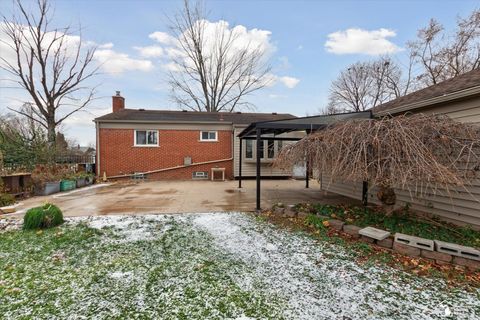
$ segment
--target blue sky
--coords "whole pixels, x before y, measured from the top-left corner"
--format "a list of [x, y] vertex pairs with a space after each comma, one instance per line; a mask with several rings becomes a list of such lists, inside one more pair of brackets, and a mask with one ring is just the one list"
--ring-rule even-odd
[[[447, 29], [453, 29], [457, 15], [465, 16], [478, 7], [478, 1], [270, 1], [211, 1], [206, 2], [210, 21], [226, 20], [231, 26], [242, 25], [248, 30], [257, 29], [269, 31], [268, 43], [274, 49], [271, 55], [272, 71], [277, 77], [288, 77], [297, 81], [290, 87], [279, 81], [273, 86], [259, 91], [249, 99], [255, 104], [257, 112], [285, 112], [300, 116], [317, 113], [327, 102], [330, 82], [348, 65], [359, 60], [374, 59], [375, 55], [366, 48], [354, 49], [349, 53], [348, 44], [337, 43], [344, 51], [329, 52], [325, 45], [331, 34], [337, 32], [340, 37], [337, 41], [345, 41], [345, 31], [349, 29], [361, 29], [364, 36], [383, 29], [388, 30], [389, 34], [383, 38], [383, 49], [390, 47], [392, 56], [401, 62], [405, 57], [405, 42], [414, 38], [418, 29], [426, 25], [430, 18], [435, 18], [444, 24]], [[111, 103], [111, 95], [119, 89], [124, 97], [128, 108], [175, 109], [170, 99], [165, 81], [166, 72], [162, 65], [161, 58], [142, 55], [138, 47], [159, 46], [158, 42], [148, 36], [154, 32], [168, 32], [168, 16], [181, 8], [182, 1], [85, 0], [80, 1], [56, 0], [55, 23], [60, 25], [81, 23], [83, 39], [97, 43], [109, 54], [106, 59], [124, 58], [127, 54], [129, 68], [120, 67], [120, 71], [112, 67], [94, 81], [99, 84], [98, 98], [88, 111], [81, 114], [64, 125], [63, 129], [68, 135], [83, 144], [93, 142], [95, 137], [91, 118], [109, 110]], [[12, 105], [12, 98], [19, 98], [22, 94], [15, 90], [0, 88], [0, 112], [5, 112], [5, 106]], [[10, 1], [4, 0], [0, 2], [0, 11], [9, 13], [12, 5]]]

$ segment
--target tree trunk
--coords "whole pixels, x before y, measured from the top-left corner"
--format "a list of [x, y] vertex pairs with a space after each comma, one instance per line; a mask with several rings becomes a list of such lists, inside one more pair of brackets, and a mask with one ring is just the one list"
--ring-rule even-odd
[[47, 121], [47, 137], [49, 150], [48, 155], [48, 161], [52, 163], [55, 161], [56, 149], [56, 126], [54, 118], [48, 118]]
[[387, 215], [389, 215], [393, 212], [395, 203], [396, 203], [396, 194], [394, 189], [390, 186], [379, 186], [379, 190], [377, 193], [377, 198], [381, 201], [382, 205], [385, 210]]

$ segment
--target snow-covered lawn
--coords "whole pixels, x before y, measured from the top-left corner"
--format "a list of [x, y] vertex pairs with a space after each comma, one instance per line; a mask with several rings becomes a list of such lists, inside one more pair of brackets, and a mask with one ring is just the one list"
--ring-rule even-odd
[[87, 319], [135, 318], [150, 319], [341, 319], [419, 319], [444, 318], [446, 309], [455, 319], [477, 319], [480, 315], [480, 291], [449, 290], [442, 281], [416, 277], [385, 267], [357, 264], [351, 252], [339, 246], [313, 239], [307, 235], [279, 229], [250, 215], [238, 213], [210, 213], [181, 215], [129, 217], [97, 217], [72, 219], [64, 226], [41, 233], [16, 231], [0, 233], [0, 318]]

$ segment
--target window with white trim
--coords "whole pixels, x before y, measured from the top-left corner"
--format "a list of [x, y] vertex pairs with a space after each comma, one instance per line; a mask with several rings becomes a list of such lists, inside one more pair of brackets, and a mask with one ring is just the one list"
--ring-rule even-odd
[[158, 130], [135, 130], [134, 143], [135, 146], [158, 146]]
[[208, 172], [206, 171], [196, 171], [192, 172], [192, 179], [208, 179]]
[[253, 149], [253, 140], [244, 140], [245, 144], [245, 159], [252, 159], [254, 158]]
[[217, 131], [201, 131], [200, 134], [200, 141], [218, 141], [217, 136]]
[[[283, 141], [276, 141], [272, 139], [266, 139], [264, 140], [260, 140], [259, 150], [260, 152], [260, 159], [269, 161], [274, 159], [280, 152], [283, 146], [284, 146]], [[256, 141], [248, 139], [250, 140], [244, 140], [245, 144], [244, 158], [247, 160], [253, 160], [256, 156], [257, 152], [256, 145]]]

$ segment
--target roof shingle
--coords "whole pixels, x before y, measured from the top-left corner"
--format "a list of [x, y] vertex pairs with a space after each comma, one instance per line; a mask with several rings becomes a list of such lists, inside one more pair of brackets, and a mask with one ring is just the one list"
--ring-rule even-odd
[[372, 109], [374, 113], [383, 112], [399, 107], [417, 103], [423, 101], [434, 98], [443, 96], [474, 87], [480, 86], [480, 69], [477, 69], [439, 83], [398, 98], [380, 105]]
[[148, 122], [221, 122], [237, 124], [249, 124], [253, 122], [277, 120], [296, 118], [294, 115], [288, 114], [264, 113], [245, 113], [235, 112], [231, 113], [223, 112], [206, 112], [161, 110], [127, 109], [126, 109], [96, 118], [94, 121], [101, 122], [117, 121]]

